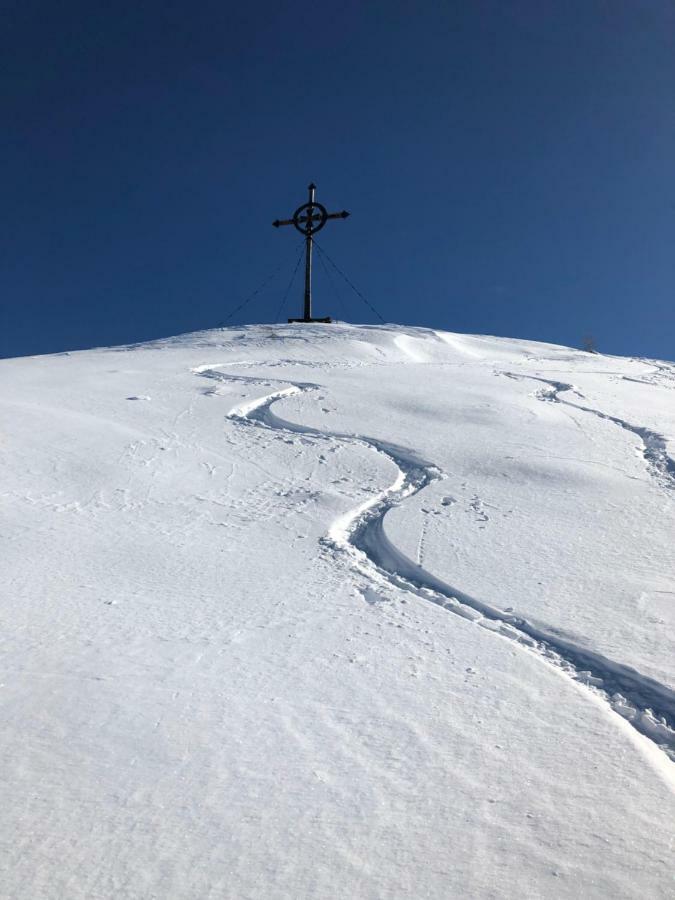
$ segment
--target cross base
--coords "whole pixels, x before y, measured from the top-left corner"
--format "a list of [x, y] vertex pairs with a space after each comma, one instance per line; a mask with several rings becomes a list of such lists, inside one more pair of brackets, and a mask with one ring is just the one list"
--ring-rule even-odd
[[321, 317], [317, 318], [311, 317], [306, 318], [289, 318], [287, 323], [331, 323], [332, 321], [331, 317]]

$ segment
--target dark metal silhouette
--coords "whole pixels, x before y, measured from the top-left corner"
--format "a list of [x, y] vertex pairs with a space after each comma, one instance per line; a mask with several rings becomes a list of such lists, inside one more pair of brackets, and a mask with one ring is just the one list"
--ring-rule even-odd
[[305, 236], [305, 275], [304, 298], [304, 313], [302, 318], [288, 318], [289, 323], [296, 322], [320, 322], [327, 323], [331, 322], [331, 317], [317, 318], [312, 318], [312, 304], [311, 287], [312, 265], [313, 235], [324, 227], [328, 219], [347, 218], [350, 214], [345, 210], [335, 213], [328, 213], [325, 207], [315, 199], [316, 185], [312, 183], [308, 186], [309, 194], [309, 200], [295, 211], [291, 219], [281, 220], [276, 220], [272, 223], [274, 227], [292, 225]]

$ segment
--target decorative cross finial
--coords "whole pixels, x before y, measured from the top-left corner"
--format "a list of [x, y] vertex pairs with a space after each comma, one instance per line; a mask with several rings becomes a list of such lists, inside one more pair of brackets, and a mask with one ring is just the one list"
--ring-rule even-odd
[[329, 219], [347, 218], [350, 214], [346, 210], [336, 213], [328, 213], [325, 207], [315, 199], [316, 185], [312, 183], [308, 186], [309, 196], [308, 202], [300, 206], [294, 213], [292, 219], [276, 220], [272, 223], [274, 227], [292, 225], [305, 236], [305, 277], [304, 300], [304, 313], [303, 318], [289, 318], [288, 322], [331, 322], [330, 317], [312, 318], [312, 307], [311, 286], [313, 235], [323, 227]]

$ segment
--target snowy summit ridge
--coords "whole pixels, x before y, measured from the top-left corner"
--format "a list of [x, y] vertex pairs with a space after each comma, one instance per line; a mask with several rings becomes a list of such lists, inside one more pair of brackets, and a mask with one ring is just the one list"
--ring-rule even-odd
[[603, 356], [553, 345], [402, 327], [334, 325], [237, 327], [126, 347], [3, 361], [3, 614], [5, 641], [3, 767], [6, 796], [0, 895], [38, 897], [319, 897], [667, 897], [672, 886], [671, 846], [675, 816], [675, 363]]

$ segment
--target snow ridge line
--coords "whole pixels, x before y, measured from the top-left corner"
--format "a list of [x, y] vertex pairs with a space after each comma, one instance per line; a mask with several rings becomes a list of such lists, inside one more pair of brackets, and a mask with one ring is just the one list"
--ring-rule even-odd
[[610, 422], [639, 437], [642, 443], [642, 454], [649, 469], [661, 485], [669, 489], [675, 489], [675, 461], [667, 454], [667, 443], [664, 436], [643, 426], [635, 425], [613, 415], [560, 398], [560, 393], [571, 392], [584, 399], [572, 384], [551, 380], [536, 376], [502, 372], [504, 376], [517, 380], [527, 379], [546, 384], [548, 389], [539, 394], [539, 399], [564, 405], [594, 415], [599, 418]]
[[[411, 560], [390, 542], [384, 530], [384, 518], [387, 512], [443, 476], [441, 470], [409, 449], [361, 435], [326, 431], [297, 425], [276, 416], [270, 409], [277, 400], [289, 395], [319, 390], [320, 385], [225, 374], [212, 366], [192, 370], [204, 377], [225, 381], [245, 381], [270, 387], [275, 382], [292, 386], [232, 409], [227, 417], [239, 423], [326, 440], [336, 440], [367, 447], [387, 457], [398, 468], [398, 475], [391, 486], [337, 519], [322, 542], [324, 548], [348, 554], [353, 565], [364, 577], [402, 589], [518, 644], [603, 699], [611, 709], [675, 761], [675, 691], [630, 667], [609, 659], [576, 643], [569, 638], [519, 616], [502, 611], [453, 587]], [[554, 391], [573, 390], [572, 386], [556, 382], [546, 382]]]

